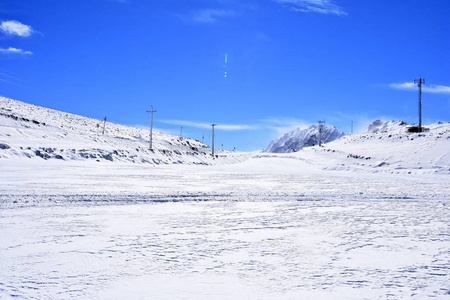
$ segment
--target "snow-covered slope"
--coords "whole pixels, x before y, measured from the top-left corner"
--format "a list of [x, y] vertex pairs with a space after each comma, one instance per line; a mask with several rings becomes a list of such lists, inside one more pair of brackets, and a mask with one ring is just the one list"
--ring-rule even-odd
[[[287, 153], [296, 152], [305, 147], [313, 146], [319, 144], [319, 129], [317, 125], [313, 125], [307, 128], [298, 128], [292, 131], [287, 133], [280, 137], [272, 141], [263, 152], [280, 153]], [[327, 143], [335, 140], [345, 135], [343, 132], [337, 129], [333, 126], [323, 126], [322, 131], [322, 142]]]
[[[450, 294], [449, 244], [450, 240], [450, 123], [430, 125], [430, 132], [407, 134], [403, 125], [377, 125], [364, 134], [347, 135], [322, 147], [306, 147], [295, 153], [259, 153], [239, 163], [229, 164], [253, 154], [219, 153], [227, 156], [211, 160], [207, 147], [198, 142], [155, 132], [154, 152], [147, 150], [147, 130], [107, 123], [105, 136], [96, 132], [98, 121], [2, 99], [0, 114], [0, 262], [0, 299], [343, 299], [447, 299]], [[143, 159], [155, 164], [145, 165], [121, 162], [142, 162]], [[199, 163], [214, 165], [210, 167], [191, 165]], [[159, 158], [164, 165], [156, 166]]]
[[300, 151], [292, 154], [261, 154], [253, 158], [267, 160], [282, 157], [297, 160], [301, 163], [296, 167], [329, 170], [340, 170], [356, 172], [365, 172], [376, 173], [381, 172], [399, 174], [450, 173], [450, 123], [438, 123], [427, 126], [429, 132], [419, 133], [407, 133], [407, 124], [401, 121], [391, 121], [387, 122], [375, 121], [364, 133], [347, 135], [322, 147], [317, 146], [304, 148]]
[[[307, 170], [338, 170], [375, 173], [379, 172], [396, 173], [450, 173], [450, 123], [438, 123], [427, 126], [429, 132], [419, 133], [407, 133], [408, 125], [401, 121], [375, 121], [364, 133], [348, 135], [340, 137], [344, 134], [332, 126], [324, 126], [323, 133], [324, 147], [312, 146], [317, 144], [317, 126], [312, 126], [305, 130], [297, 129], [273, 141], [264, 151], [277, 153], [240, 153], [229, 151], [217, 150], [215, 159], [210, 156], [211, 148], [196, 140], [169, 135], [155, 130], [153, 140], [153, 150], [148, 149], [148, 129], [137, 128], [106, 122], [105, 131], [103, 136], [103, 121], [41, 107], [6, 98], [0, 97], [0, 159], [17, 159], [81, 161], [120, 162], [143, 163], [167, 165], [177, 164], [196, 165], [224, 165], [243, 161], [242, 168], [276, 170], [284, 172], [279, 166], [289, 162], [290, 168], [303, 168]], [[273, 161], [277, 161], [276, 166], [272, 165]]]
[[[247, 158], [248, 154], [219, 150], [215, 150], [216, 156], [213, 160], [210, 148], [197, 140], [178, 137], [153, 130], [153, 150], [149, 150], [149, 130], [112, 123], [76, 115], [34, 105], [7, 98], [0, 97], [0, 158], [27, 158], [71, 160], [117, 161], [139, 163], [164, 164], [216, 164], [237, 162]], [[105, 127], [105, 131], [103, 135], [103, 127]]]
[[377, 120], [370, 124], [366, 131], [364, 131], [365, 134], [378, 133], [405, 133], [407, 129], [408, 124], [402, 121], [395, 120], [389, 121]]

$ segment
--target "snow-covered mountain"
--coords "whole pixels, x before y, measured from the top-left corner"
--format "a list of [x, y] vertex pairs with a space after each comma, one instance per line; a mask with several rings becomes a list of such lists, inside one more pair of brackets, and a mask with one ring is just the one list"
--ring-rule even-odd
[[149, 151], [149, 130], [122, 125], [63, 112], [3, 97], [0, 97], [0, 158], [26, 158], [74, 160], [111, 161], [158, 164], [201, 164], [205, 165], [237, 162], [247, 158], [249, 154], [216, 149], [214, 160], [211, 154], [211, 148], [197, 140], [175, 136], [155, 130], [153, 132], [153, 149]]
[[[287, 133], [280, 137], [272, 141], [262, 152], [281, 153], [287, 153], [296, 152], [305, 147], [314, 146], [319, 144], [319, 128], [317, 125], [313, 125], [307, 128], [298, 128], [292, 131]], [[324, 125], [322, 128], [322, 143], [327, 143], [335, 140], [345, 135], [342, 131], [338, 130], [336, 127]]]
[[364, 132], [364, 134], [379, 133], [402, 133], [406, 132], [408, 124], [402, 121], [395, 120], [389, 121], [376, 120], [371, 124], [369, 126]]
[[[318, 126], [295, 130], [275, 140], [264, 150], [265, 154], [243, 153], [216, 149], [216, 157], [211, 157], [211, 148], [195, 139], [183, 138], [154, 130], [153, 134], [153, 150], [149, 150], [149, 130], [116, 124], [50, 109], [6, 98], [0, 97], [0, 160], [67, 161], [76, 161], [132, 163], [158, 165], [225, 165], [242, 162], [242, 166], [260, 169], [279, 169], [279, 165], [287, 164], [296, 168], [304, 168], [318, 170], [363, 172], [404, 173], [408, 174], [421, 173], [450, 173], [450, 123], [437, 123], [426, 126], [429, 131], [421, 133], [409, 133], [407, 124], [401, 121], [376, 121], [362, 134], [345, 135], [334, 127], [324, 125], [323, 134], [324, 147], [306, 147], [318, 144]], [[270, 165], [274, 158], [277, 162], [276, 166]], [[295, 159], [300, 165], [291, 164]]]
[[[341, 138], [326, 144], [322, 147], [306, 147], [299, 152], [286, 154], [265, 153], [258, 156], [267, 162], [275, 158], [290, 158], [289, 164], [297, 168], [318, 169], [332, 171], [342, 171], [374, 173], [409, 174], [424, 174], [431, 173], [450, 174], [450, 122], [445, 123], [441, 122], [425, 126], [429, 131], [420, 133], [412, 133], [408, 132], [409, 125], [401, 121], [381, 121], [377, 120], [363, 133], [346, 135]], [[292, 159], [299, 160], [298, 166], [294, 163]]]

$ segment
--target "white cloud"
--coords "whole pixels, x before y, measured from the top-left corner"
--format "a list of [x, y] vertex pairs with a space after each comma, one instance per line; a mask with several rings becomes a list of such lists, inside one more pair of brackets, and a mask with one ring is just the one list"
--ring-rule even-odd
[[205, 9], [197, 12], [193, 14], [191, 20], [196, 23], [215, 23], [219, 17], [229, 17], [234, 15], [233, 11], [228, 10], [218, 9]]
[[351, 127], [353, 121], [353, 133], [362, 133], [368, 129], [369, 125], [373, 123], [376, 120], [390, 121], [395, 120], [406, 120], [406, 118], [397, 116], [397, 117], [386, 115], [381, 115], [376, 112], [356, 113], [351, 114], [342, 112], [334, 112], [335, 117], [330, 117], [330, 121], [339, 129], [347, 133], [351, 133]]
[[259, 128], [258, 126], [246, 125], [224, 125], [218, 124], [217, 127], [218, 129], [230, 131], [241, 130], [254, 130]]
[[389, 84], [390, 87], [395, 89], [410, 90], [416, 89], [415, 84], [412, 82], [405, 82], [403, 83], [393, 83]]
[[0, 54], [9, 54], [26, 55], [30, 55], [34, 54], [30, 51], [26, 51], [24, 50], [11, 47], [10, 47], [6, 49], [2, 48], [0, 48]]
[[281, 135], [291, 131], [300, 127], [301, 128], [305, 128], [311, 125], [310, 123], [305, 121], [293, 118], [279, 118], [274, 117], [266, 119], [260, 121], [265, 125], [259, 125], [263, 128], [268, 129], [275, 131], [277, 135]]
[[16, 35], [22, 37], [28, 37], [33, 33], [33, 29], [29, 26], [21, 23], [17, 21], [12, 20], [10, 21], [3, 21], [0, 25], [0, 30], [7, 34], [8, 35]]
[[422, 90], [429, 93], [435, 93], [450, 94], [450, 88], [449, 86], [435, 85], [432, 85], [428, 86], [424, 86], [423, 85]]
[[[422, 86], [422, 92], [432, 93], [443, 94], [450, 94], [450, 87], [448, 86], [436, 85], [432, 84], [428, 85], [424, 84]], [[412, 82], [405, 82], [403, 83], [392, 83], [389, 85], [391, 88], [405, 90], [417, 91], [418, 90], [417, 85]]]
[[[162, 120], [161, 122], [168, 124], [176, 125], [181, 126], [187, 126], [199, 128], [211, 128], [211, 123], [203, 123], [195, 122], [180, 120]], [[249, 130], [258, 129], [258, 126], [246, 125], [236, 125], [218, 124], [216, 127], [217, 129], [230, 131], [241, 130]]]
[[347, 14], [342, 8], [335, 4], [334, 4], [333, 0], [273, 0], [273, 1], [284, 4], [290, 5], [292, 10], [302, 12], [313, 12], [323, 14], [346, 15]]
[[[307, 122], [292, 118], [270, 118], [261, 120], [256, 124], [249, 125], [235, 124], [218, 124], [215, 128], [219, 130], [233, 131], [242, 130], [269, 130], [274, 132], [278, 135], [284, 134], [295, 129], [300, 127], [305, 128], [311, 125]], [[180, 120], [164, 120], [160, 122], [173, 125], [192, 127], [207, 129], [207, 128], [211, 129], [211, 123], [204, 123], [188, 121]]]

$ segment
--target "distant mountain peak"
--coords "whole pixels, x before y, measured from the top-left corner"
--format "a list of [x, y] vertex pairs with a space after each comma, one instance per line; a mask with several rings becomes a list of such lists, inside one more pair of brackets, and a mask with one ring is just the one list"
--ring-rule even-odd
[[386, 121], [380, 120], [378, 119], [373, 122], [364, 133], [391, 133], [401, 131], [405, 131], [407, 123], [403, 121], [397, 120]]
[[[272, 141], [262, 152], [285, 153], [296, 152], [305, 147], [314, 146], [319, 144], [319, 129], [317, 125], [312, 125], [306, 128], [298, 128], [292, 131], [287, 133], [280, 137]], [[335, 140], [345, 135], [342, 131], [338, 130], [335, 126], [324, 125], [322, 131], [322, 142], [327, 143]]]

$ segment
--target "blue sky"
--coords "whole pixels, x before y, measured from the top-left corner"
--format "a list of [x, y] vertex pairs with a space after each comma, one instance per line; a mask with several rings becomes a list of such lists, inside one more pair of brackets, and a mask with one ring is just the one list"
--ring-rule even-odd
[[76, 0], [8, 0], [0, 2], [0, 94], [18, 100], [86, 116], [134, 126], [148, 126], [150, 105], [157, 110], [154, 116], [154, 128], [180, 135], [181, 125], [185, 136], [211, 143], [211, 130], [208, 124], [216, 123], [216, 146], [244, 151], [263, 149], [274, 138], [296, 127], [315, 123], [321, 119], [349, 134], [352, 120], [356, 132], [376, 119], [400, 119], [410, 123], [418, 123], [418, 104], [417, 87], [411, 83], [421, 77], [426, 79], [423, 92], [423, 119], [425, 124], [450, 120], [450, 1], [446, 0], [358, 0]]

